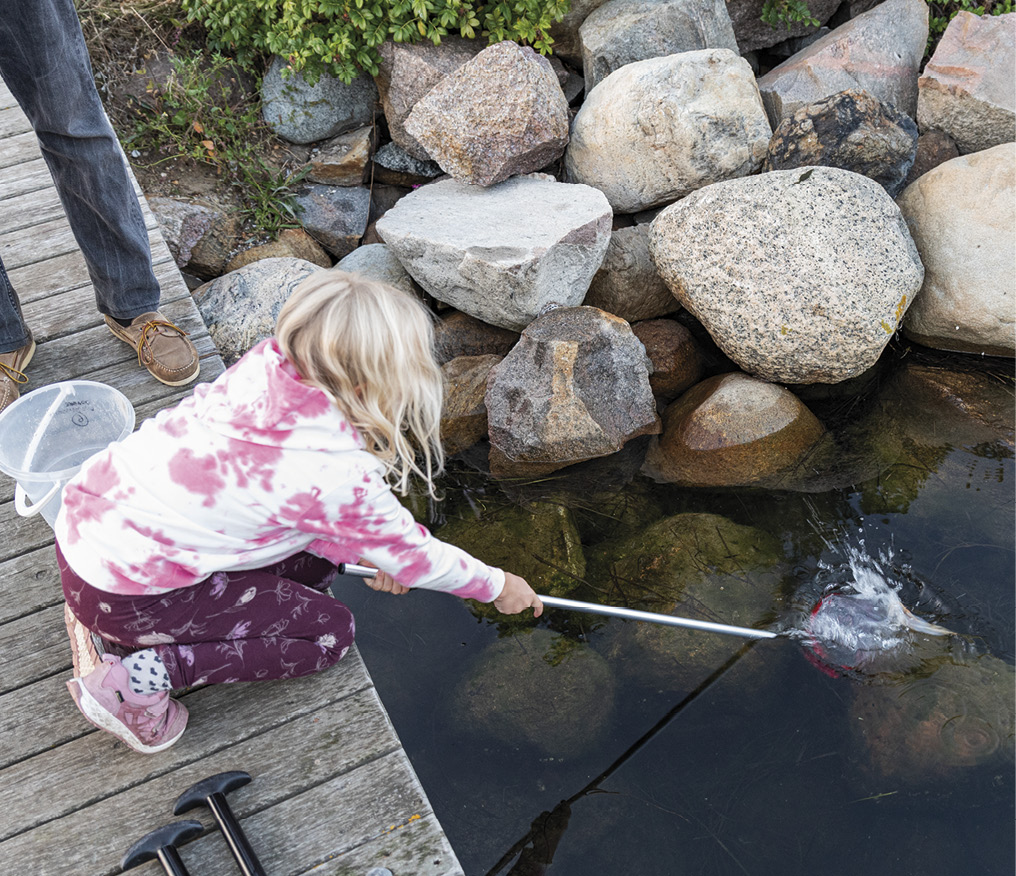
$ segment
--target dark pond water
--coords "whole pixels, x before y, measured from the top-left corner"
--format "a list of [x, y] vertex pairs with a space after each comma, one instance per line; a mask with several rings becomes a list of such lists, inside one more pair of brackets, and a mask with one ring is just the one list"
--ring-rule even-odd
[[[898, 353], [860, 393], [807, 401], [838, 437], [847, 467], [803, 490], [694, 490], [650, 483], [637, 474], [619, 490], [648, 511], [633, 526], [620, 519], [608, 492], [554, 478], [504, 493], [480, 472], [451, 472], [435, 532], [453, 532], [456, 519], [492, 518], [512, 503], [552, 502], [575, 523], [587, 561], [580, 598], [617, 597], [616, 565], [591, 560], [623, 536], [629, 546], [656, 521], [690, 513], [715, 515], [762, 534], [780, 555], [765, 574], [777, 583], [767, 622], [792, 627], [822, 594], [851, 576], [850, 557], [887, 581], [915, 613], [960, 634], [939, 639], [914, 636], [912, 661], [876, 675], [825, 671], [799, 642], [785, 638], [755, 642], [664, 628], [635, 648], [631, 622], [549, 612], [534, 635], [476, 617], [465, 602], [421, 591], [397, 598], [345, 582], [335, 590], [356, 612], [359, 645], [391, 718], [467, 874], [815, 874], [1012, 874], [1014, 870], [1013, 674], [1014, 650], [1014, 489], [1011, 363], [981, 365], [978, 379], [990, 377], [988, 398], [965, 389], [946, 407], [915, 414], [919, 394], [886, 396], [885, 388], [907, 364]], [[517, 689], [480, 718], [464, 695], [487, 654], [514, 649], [519, 669], [501, 671], [504, 687]], [[663, 648], [673, 662], [673, 685], [645, 649]], [[535, 551], [536, 532], [510, 547], [522, 559]], [[707, 636], [709, 648], [685, 637], [671, 653], [664, 636]], [[525, 679], [534, 658], [547, 667], [536, 686]], [[965, 361], [930, 358], [933, 367], [967, 368]], [[889, 449], [872, 450], [869, 437], [892, 435]], [[585, 656], [597, 658], [576, 673], [567, 669]], [[645, 607], [643, 596], [628, 593], [630, 603]]]

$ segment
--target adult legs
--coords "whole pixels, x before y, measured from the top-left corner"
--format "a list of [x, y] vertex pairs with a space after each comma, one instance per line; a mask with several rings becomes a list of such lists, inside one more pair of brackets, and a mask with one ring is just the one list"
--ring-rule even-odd
[[71, 570], [57, 548], [57, 555], [66, 599], [81, 624], [128, 649], [152, 649], [161, 658], [174, 689], [194, 685], [297, 677], [322, 670], [340, 660], [352, 643], [355, 629], [352, 615], [348, 608], [327, 593], [335, 568], [325, 561], [302, 554], [269, 568], [239, 572], [220, 572], [195, 585], [158, 596], [128, 597], [105, 593], [88, 585]]
[[[149, 244], [143, 217], [128, 174], [123, 153], [95, 90], [90, 63], [72, 0], [4, 0], [0, 7], [0, 74], [33, 125], [76, 240], [84, 256], [95, 291], [98, 311], [115, 319], [128, 319], [157, 309], [160, 291], [152, 269]], [[0, 273], [0, 355], [26, 345], [30, 337], [5, 271]]]

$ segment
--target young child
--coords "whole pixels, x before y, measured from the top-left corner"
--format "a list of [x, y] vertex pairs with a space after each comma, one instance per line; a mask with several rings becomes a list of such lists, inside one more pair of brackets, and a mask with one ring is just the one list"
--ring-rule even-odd
[[[436, 539], [397, 501], [389, 482], [404, 493], [414, 473], [431, 486], [444, 461], [439, 441], [442, 382], [432, 351], [431, 317], [418, 300], [383, 284], [329, 269], [311, 275], [298, 286], [279, 314], [275, 337], [257, 345], [213, 383], [199, 386], [190, 398], [146, 421], [135, 434], [91, 458], [63, 491], [62, 508], [56, 523], [57, 551], [76, 670], [68, 687], [86, 719], [144, 753], [158, 752], [172, 745], [184, 730], [188, 713], [169, 691], [194, 685], [296, 677], [325, 669], [340, 660], [353, 641], [354, 623], [350, 611], [327, 592], [339, 562], [358, 562], [382, 569], [370, 586], [397, 594], [418, 586], [491, 603], [507, 615], [543, 605], [524, 579], [484, 564], [463, 551]], [[112, 653], [99, 654], [88, 631], [98, 634]]]

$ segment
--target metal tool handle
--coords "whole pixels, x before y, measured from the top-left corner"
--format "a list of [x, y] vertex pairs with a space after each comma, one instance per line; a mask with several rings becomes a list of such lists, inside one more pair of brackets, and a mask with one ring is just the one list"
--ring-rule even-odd
[[[761, 639], [777, 638], [779, 634], [770, 631], [747, 628], [620, 607], [609, 606], [556, 597], [539, 595], [540, 600], [548, 607], [572, 610], [679, 627], [696, 629], [748, 638]], [[338, 569], [340, 573], [367, 578], [375, 577], [378, 570], [374, 568], [352, 564], [339, 564]]]
[[267, 876], [264, 869], [223, 794], [214, 792], [206, 801], [226, 841], [231, 853], [244, 876]]
[[672, 626], [696, 629], [748, 638], [762, 639], [775, 638], [780, 634], [769, 631], [728, 625], [627, 608], [601, 605], [563, 598], [539, 595], [545, 606], [611, 616]]

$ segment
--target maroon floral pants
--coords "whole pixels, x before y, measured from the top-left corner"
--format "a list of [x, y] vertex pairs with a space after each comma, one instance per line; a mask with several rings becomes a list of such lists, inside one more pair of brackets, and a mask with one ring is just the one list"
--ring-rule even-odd
[[353, 642], [355, 627], [351, 610], [331, 596], [328, 588], [337, 573], [334, 564], [306, 553], [297, 554], [270, 567], [254, 570], [216, 573], [195, 585], [155, 596], [127, 596], [108, 593], [92, 587], [70, 568], [57, 545], [56, 552], [65, 599], [80, 622], [109, 642], [119, 645], [124, 653], [152, 647], [164, 662], [174, 689], [200, 684], [292, 678], [320, 671], [339, 661]]

